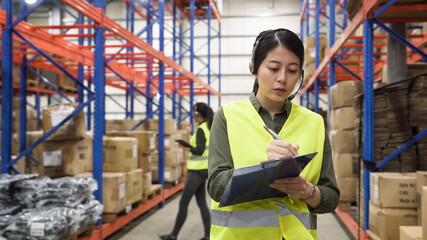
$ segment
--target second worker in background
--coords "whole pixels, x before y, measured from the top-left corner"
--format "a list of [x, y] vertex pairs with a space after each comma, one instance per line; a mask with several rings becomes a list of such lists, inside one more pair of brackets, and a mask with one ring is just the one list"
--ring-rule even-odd
[[209, 239], [210, 229], [210, 211], [207, 205], [206, 198], [206, 189], [205, 189], [207, 177], [209, 146], [210, 130], [212, 123], [214, 114], [212, 109], [206, 103], [196, 103], [193, 107], [193, 117], [198, 126], [195, 133], [190, 140], [190, 148], [182, 146], [185, 150], [190, 151], [189, 158], [187, 162], [188, 175], [181, 197], [179, 205], [179, 209], [173, 230], [170, 234], [159, 236], [163, 240], [172, 240], [176, 239], [186, 219], [189, 204], [192, 197], [194, 194], [196, 196], [196, 200], [201, 212], [204, 229], [204, 237], [200, 240], [205, 240]]

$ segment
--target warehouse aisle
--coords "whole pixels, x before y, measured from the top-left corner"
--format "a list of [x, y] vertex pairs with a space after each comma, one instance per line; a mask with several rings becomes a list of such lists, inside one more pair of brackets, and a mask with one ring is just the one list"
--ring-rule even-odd
[[[107, 239], [110, 240], [116, 240], [120, 239], [133, 240], [158, 240], [157, 234], [164, 234], [168, 233], [172, 230], [176, 215], [181, 194], [177, 194], [167, 201], [165, 207], [161, 209], [157, 208], [151, 210], [126, 226]], [[318, 216], [318, 228], [319, 240], [350, 240], [352, 239], [346, 232], [333, 214], [324, 214]], [[188, 217], [179, 235], [179, 240], [197, 240], [203, 237], [203, 232], [200, 213], [195, 200], [194, 196], [189, 207]]]

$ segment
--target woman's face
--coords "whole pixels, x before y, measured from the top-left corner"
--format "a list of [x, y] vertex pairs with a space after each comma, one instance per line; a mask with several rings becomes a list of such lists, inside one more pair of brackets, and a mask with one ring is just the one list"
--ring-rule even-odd
[[256, 96], [260, 103], [264, 106], [268, 104], [282, 103], [286, 100], [293, 90], [299, 78], [301, 71], [300, 60], [294, 53], [280, 45], [279, 46], [271, 50], [260, 64], [257, 74], [255, 75], [258, 79], [259, 88]]

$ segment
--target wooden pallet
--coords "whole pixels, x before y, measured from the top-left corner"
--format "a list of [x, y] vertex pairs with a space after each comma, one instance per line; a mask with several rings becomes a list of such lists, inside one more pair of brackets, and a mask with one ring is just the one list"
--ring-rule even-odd
[[94, 225], [92, 224], [82, 229], [77, 231], [77, 232], [72, 235], [62, 239], [63, 240], [78, 240], [80, 238], [84, 237], [88, 237], [93, 236], [94, 232]]
[[347, 212], [350, 211], [351, 207], [352, 206], [356, 206], [356, 202], [348, 201], [339, 201], [338, 206], [339, 210]]
[[103, 213], [102, 215], [102, 219], [104, 223], [115, 223], [119, 217], [123, 216], [128, 214], [129, 210], [127, 209], [125, 209], [117, 213]]
[[146, 192], [143, 195], [143, 197], [141, 201], [142, 203], [146, 203], [148, 200], [152, 200], [153, 199], [157, 196], [162, 194], [163, 193], [163, 189], [161, 184], [152, 184], [151, 189]]
[[176, 179], [176, 180], [171, 182], [167, 182], [165, 181], [164, 183], [165, 189], [171, 189], [173, 187], [177, 186], [181, 181], [181, 179]]

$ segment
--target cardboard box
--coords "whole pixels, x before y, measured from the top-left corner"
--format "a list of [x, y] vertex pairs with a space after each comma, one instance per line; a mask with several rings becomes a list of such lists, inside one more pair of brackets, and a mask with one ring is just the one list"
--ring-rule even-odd
[[[102, 189], [103, 193], [103, 197], [102, 202], [104, 206], [103, 213], [116, 213], [120, 212], [125, 209], [126, 205], [126, 174], [122, 173], [104, 172], [103, 175], [103, 187]], [[93, 177], [92, 173], [83, 173], [75, 176], [80, 178], [87, 177]]]
[[103, 170], [106, 172], [128, 172], [137, 169], [138, 145], [138, 141], [136, 138], [128, 137], [112, 137], [104, 136], [103, 139]]
[[[106, 120], [106, 131], [129, 131], [141, 121], [142, 120], [134, 119], [112, 119], [110, 120]], [[139, 126], [134, 130], [139, 131], [145, 130], [144, 129], [142, 123], [140, 126]]]
[[371, 230], [384, 239], [395, 240], [399, 240], [399, 226], [415, 226], [417, 222], [417, 214], [416, 209], [412, 208], [380, 208], [376, 206], [370, 202], [369, 207], [369, 229]]
[[[64, 140], [82, 138], [85, 136], [86, 128], [85, 120], [84, 111], [80, 111], [71, 119], [62, 126], [54, 133], [47, 140]], [[81, 105], [78, 103], [74, 103], [70, 104], [66, 104], [50, 106], [43, 108], [43, 119], [42, 124], [44, 133], [47, 133], [49, 131], [73, 112]]]
[[341, 108], [333, 109], [331, 113], [331, 117], [330, 120], [331, 124], [331, 128], [335, 130], [350, 130], [355, 128], [356, 110], [352, 107], [343, 107]]
[[427, 171], [417, 171], [416, 174], [416, 189], [417, 201], [418, 219], [418, 225], [422, 226], [422, 200], [421, 202], [422, 188], [423, 186], [427, 186]]
[[143, 125], [143, 129], [145, 130], [158, 132], [158, 119], [155, 119], [151, 118], [144, 121], [145, 122], [141, 125]]
[[354, 97], [359, 94], [363, 92], [363, 85], [361, 82], [351, 81], [341, 81], [334, 85], [330, 88], [331, 104], [332, 109], [335, 109], [341, 107], [352, 107], [354, 102]]
[[111, 132], [107, 132], [106, 136], [115, 136], [132, 137], [136, 138], [138, 141], [138, 156], [142, 154], [149, 154], [153, 151], [156, 150], [156, 133], [152, 131], [115, 131]]
[[422, 223], [423, 223], [422, 226], [423, 239], [427, 239], [427, 187], [422, 187]]
[[399, 227], [400, 233], [400, 240], [422, 240], [422, 227], [420, 226], [401, 226]]
[[152, 173], [151, 171], [149, 172], [143, 173], [143, 190], [142, 188], [143, 193], [144, 193], [151, 189], [152, 181]]
[[164, 119], [164, 133], [167, 134], [174, 134], [176, 131], [177, 127], [177, 123], [175, 119]]
[[44, 175], [51, 177], [57, 177], [71, 175], [75, 175], [81, 173], [88, 172], [93, 170], [93, 140], [90, 136], [82, 139], [77, 139], [62, 141], [46, 141], [41, 144], [41, 150], [40, 163], [42, 164], [43, 168], [39, 174]]
[[370, 176], [371, 200], [373, 204], [382, 208], [388, 207], [395, 208], [417, 208], [416, 199], [416, 173], [405, 173], [383, 172], [381, 173], [377, 172], [375, 173], [371, 173]]
[[336, 175], [342, 177], [353, 177], [357, 176], [357, 167], [359, 163], [359, 155], [357, 154], [345, 153], [333, 153], [333, 164], [335, 172]]
[[356, 177], [341, 177], [337, 176], [336, 178], [338, 187], [340, 190], [340, 201], [343, 201], [354, 202], [357, 200], [358, 182], [358, 178]]
[[[182, 167], [183, 166], [179, 165], [175, 167], [164, 167], [164, 181], [167, 182], [173, 182], [177, 181], [180, 177], [182, 172]], [[154, 182], [158, 182], [159, 180], [158, 170], [158, 166], [152, 166], [151, 170], [152, 176], [152, 181]]]
[[354, 130], [333, 130], [329, 132], [330, 142], [332, 146], [333, 153], [358, 153], [357, 149], [355, 133]]
[[143, 173], [151, 172], [151, 168], [150, 170], [152, 159], [151, 161], [152, 157], [151, 154], [143, 154], [142, 157], [138, 158], [138, 165], [137, 163], [138, 168], [142, 169], [143, 171]]
[[126, 205], [130, 205], [139, 201], [142, 199], [143, 189], [143, 178], [142, 169], [136, 169], [134, 170], [126, 173]]
[[[29, 173], [43, 173], [43, 166], [42, 164], [38, 164], [33, 161], [29, 158], [27, 158], [26, 161], [26, 172]], [[39, 139], [43, 136], [43, 131], [31, 131], [26, 133], [27, 148], [32, 145]], [[41, 160], [42, 153], [43, 149], [42, 148], [43, 144], [41, 143], [33, 149], [30, 153], [31, 156], [36, 160], [40, 162]]]
[[164, 153], [164, 166], [167, 167], [174, 167], [179, 165], [182, 161], [182, 152], [177, 149], [172, 149], [168, 150], [165, 150]]

